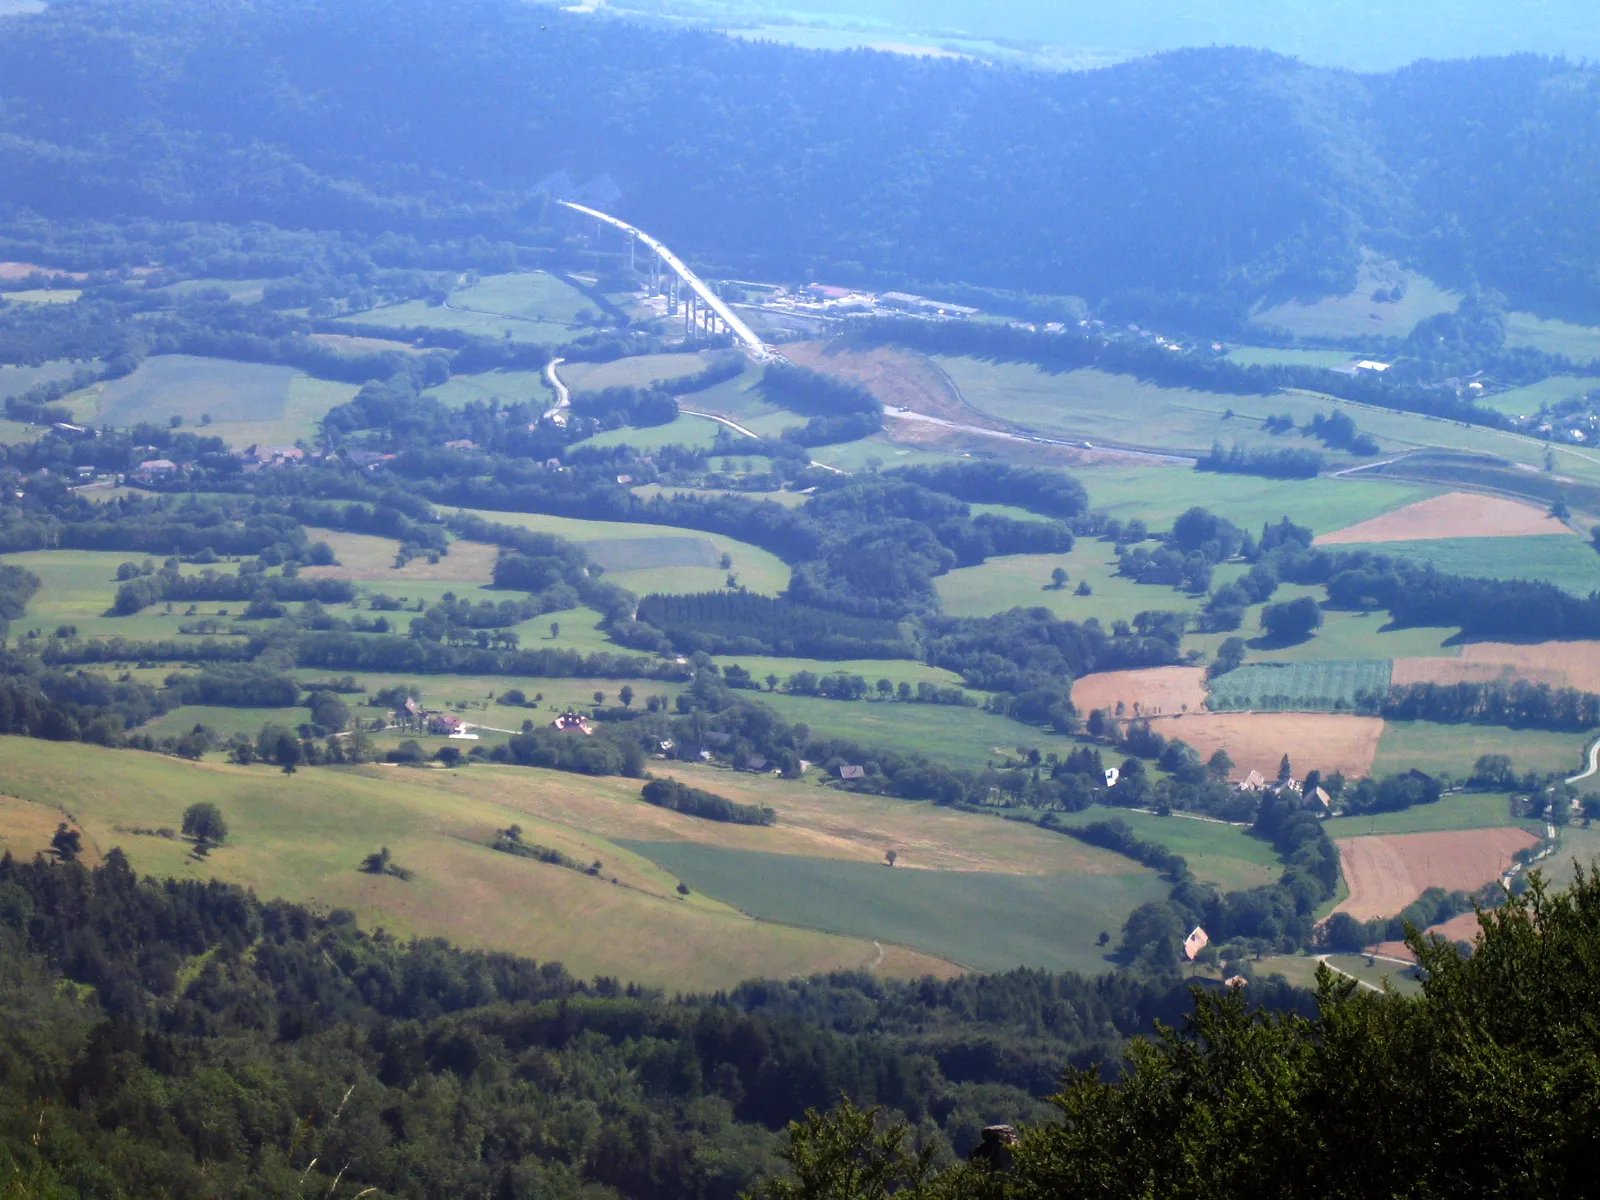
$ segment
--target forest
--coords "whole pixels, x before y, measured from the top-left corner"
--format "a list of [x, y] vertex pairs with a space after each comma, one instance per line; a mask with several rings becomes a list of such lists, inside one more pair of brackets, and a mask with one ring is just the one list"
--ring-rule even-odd
[[[515, 6], [502, 0], [329, 5], [257, 0], [219, 12], [190, 0], [163, 0], [133, 9], [72, 4], [9, 20], [0, 47], [1, 202], [17, 213], [5, 254], [54, 267], [103, 267], [112, 239], [41, 232], [24, 218], [40, 211], [89, 231], [104, 220], [248, 223], [396, 238], [411, 264], [428, 263], [430, 247], [461, 238], [549, 246], [551, 190], [603, 200], [660, 237], [745, 279], [836, 272], [848, 283], [924, 281], [1083, 296], [1113, 319], [1161, 319], [1171, 326], [1233, 327], [1261, 297], [1349, 291], [1366, 247], [1383, 238], [1444, 286], [1498, 289], [1520, 307], [1578, 317], [1600, 304], [1585, 248], [1596, 217], [1584, 183], [1596, 174], [1592, 67], [1530, 56], [1418, 64], [1383, 75], [1353, 75], [1244, 49], [1186, 50], [1087, 72], [1037, 73], [872, 53], [817, 55], [790, 47]], [[486, 107], [524, 115], [508, 122], [483, 122]], [[669, 88], [680, 97], [669, 113], [652, 100]], [[96, 87], [61, 87], [61, 80], [93, 77]]]

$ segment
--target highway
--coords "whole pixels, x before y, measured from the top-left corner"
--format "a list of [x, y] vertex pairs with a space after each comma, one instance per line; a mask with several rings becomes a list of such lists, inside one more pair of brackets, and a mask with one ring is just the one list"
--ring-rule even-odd
[[562, 206], [596, 219], [636, 237], [659, 256], [728, 327], [758, 361], [769, 361], [775, 356], [748, 326], [701, 280], [674, 254], [657, 239], [619, 219], [594, 209], [568, 201], [558, 201]]

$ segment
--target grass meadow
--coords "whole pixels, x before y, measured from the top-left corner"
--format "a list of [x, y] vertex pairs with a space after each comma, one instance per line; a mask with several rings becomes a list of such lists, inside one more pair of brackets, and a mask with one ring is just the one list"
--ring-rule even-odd
[[1230, 350], [1225, 356], [1228, 361], [1244, 366], [1305, 366], [1329, 368], [1341, 366], [1351, 362], [1355, 355], [1344, 350], [1309, 349], [1270, 347], [1243, 346]]
[[[879, 678], [888, 678], [897, 684], [902, 681], [912, 683], [926, 682], [941, 686], [965, 687], [960, 674], [916, 660], [900, 659], [868, 660], [828, 660], [801, 658], [782, 658], [734, 654], [714, 657], [713, 661], [720, 666], [739, 665], [758, 680], [763, 680], [771, 673], [783, 679], [799, 671], [808, 670], [821, 675], [839, 672], [861, 676], [874, 686]], [[985, 693], [973, 692], [973, 696], [980, 697]]]
[[714, 445], [719, 435], [727, 427], [707, 418], [681, 414], [674, 420], [665, 424], [638, 428], [628, 427], [605, 431], [572, 444], [571, 449], [602, 449], [627, 444], [645, 453], [670, 445], [707, 449]]
[[1600, 327], [1579, 325], [1557, 319], [1541, 318], [1528, 312], [1512, 312], [1507, 315], [1507, 345], [1513, 347], [1528, 346], [1546, 353], [1565, 356], [1578, 363], [1600, 359]]
[[458, 409], [472, 402], [489, 403], [497, 399], [506, 404], [530, 401], [546, 407], [553, 406], [557, 398], [541, 371], [497, 371], [471, 375], [456, 375], [426, 393], [448, 407]]
[[1362, 836], [1429, 832], [1441, 832], [1514, 826], [1536, 828], [1536, 824], [1512, 820], [1509, 795], [1498, 793], [1458, 792], [1446, 795], [1434, 804], [1418, 806], [1397, 812], [1330, 818], [1323, 824], [1328, 836], [1335, 839]]
[[[22, 618], [12, 623], [13, 636], [38, 628], [46, 637], [59, 625], [75, 625], [81, 637], [126, 637], [132, 639], [182, 639], [178, 629], [185, 619], [179, 609], [169, 616], [161, 604], [131, 616], [108, 616], [118, 585], [115, 576], [118, 565], [128, 561], [141, 562], [148, 556], [131, 552], [109, 551], [45, 550], [0, 556], [0, 562], [25, 568], [40, 578], [41, 585]], [[185, 564], [184, 574], [196, 574], [201, 568]], [[231, 608], [241, 612], [244, 604], [234, 604]], [[207, 606], [206, 612], [213, 612], [217, 606]], [[221, 570], [232, 569], [223, 563]]]
[[1139, 837], [1159, 843], [1188, 860], [1189, 867], [1201, 881], [1213, 882], [1227, 890], [1243, 890], [1275, 882], [1282, 874], [1283, 864], [1270, 845], [1237, 826], [1175, 815], [1166, 817], [1114, 807], [1094, 806], [1062, 820], [1067, 827], [1085, 825], [1093, 821], [1121, 820], [1127, 823]]
[[[729, 554], [740, 583], [755, 592], [773, 596], [788, 586], [789, 568], [778, 557], [757, 547], [724, 536], [652, 524], [585, 520], [545, 515], [460, 509], [489, 521], [557, 535], [591, 548], [608, 541], [663, 542], [686, 540], [710, 542], [717, 556]], [[642, 564], [636, 569], [617, 569], [609, 576], [622, 586], [642, 595], [661, 588], [667, 577], [651, 575], [662, 568]], [[677, 590], [692, 592], [721, 589], [725, 584], [726, 571], [718, 567], [672, 567], [677, 572], [695, 571], [695, 575], [676, 578]]]
[[1548, 535], [1544, 536], [1461, 538], [1382, 543], [1344, 547], [1349, 550], [1361, 549], [1415, 562], [1431, 564], [1447, 574], [1497, 579], [1521, 579], [1547, 581], [1583, 597], [1600, 587], [1600, 554], [1586, 541], [1575, 536]]
[[[564, 382], [575, 392], [597, 391], [613, 387], [646, 387], [655, 382], [677, 379], [696, 374], [711, 362], [711, 356], [694, 353], [673, 353], [624, 357], [607, 363], [563, 363], [559, 370]], [[682, 400], [690, 407], [699, 407], [695, 401], [705, 393], [697, 393]]]
[[93, 365], [64, 361], [53, 361], [36, 366], [0, 365], [0, 399], [21, 394], [38, 384], [69, 379], [81, 365]]
[[[140, 874], [187, 879], [216, 878], [299, 903], [352, 909], [366, 928], [380, 925], [398, 936], [441, 936], [465, 947], [503, 950], [564, 963], [579, 977], [602, 973], [674, 989], [726, 987], [751, 976], [775, 977], [868, 967], [905, 975], [950, 971], [936, 959], [893, 950], [882, 959], [872, 942], [750, 919], [698, 891], [680, 898], [675, 876], [610, 840], [527, 812], [526, 794], [629, 796], [639, 809], [638, 783], [479, 765], [456, 772], [394, 768], [309, 768], [289, 777], [271, 768], [187, 763], [156, 755], [0, 737], [0, 772], [8, 796], [27, 803], [0, 805], [0, 830], [20, 852], [66, 811], [81, 824], [90, 861], [121, 845]], [[186, 842], [131, 833], [136, 828], [177, 827], [185, 805], [198, 795], [217, 803], [230, 827], [229, 843], [197, 861]], [[495, 830], [521, 823], [526, 840], [556, 847], [580, 861], [603, 863], [600, 877], [492, 851]], [[358, 871], [361, 859], [382, 845], [416, 875], [410, 882]], [[482, 795], [457, 791], [456, 775], [478, 778]]]
[[1545, 405], [1553, 406], [1565, 399], [1582, 396], [1600, 385], [1600, 377], [1589, 376], [1555, 375], [1535, 383], [1485, 397], [1478, 402], [1481, 406], [1513, 416], [1536, 413]]
[[1415, 768], [1437, 776], [1447, 774], [1456, 779], [1466, 779], [1479, 756], [1492, 753], [1509, 755], [1516, 770], [1569, 774], [1581, 769], [1586, 748], [1591, 739], [1591, 734], [1464, 724], [1448, 725], [1423, 722], [1386, 721], [1373, 769], [1375, 777]]
[[293, 729], [310, 719], [309, 710], [302, 706], [283, 708], [240, 708], [187, 705], [178, 707], [140, 727], [140, 731], [155, 737], [180, 736], [201, 724], [224, 738], [243, 733], [253, 738], [268, 722]]
[[1392, 662], [1385, 659], [1320, 660], [1247, 664], [1209, 681], [1208, 707], [1216, 711], [1331, 711], [1351, 708], [1358, 693], [1386, 693], [1390, 683]]
[[[87, 394], [96, 398], [96, 423], [122, 427], [146, 421], [164, 426], [172, 415], [182, 417], [185, 426], [222, 439], [235, 448], [251, 444], [286, 445], [315, 435], [322, 417], [333, 407], [352, 398], [357, 390], [354, 385], [315, 379], [287, 367], [181, 355], [159, 355], [146, 359], [131, 375], [96, 386]], [[202, 428], [202, 418], [208, 416], [211, 422]]]
[[899, 943], [977, 970], [995, 971], [1024, 966], [1095, 973], [1112, 969], [1103, 949], [1094, 944], [1102, 930], [1115, 936], [1128, 912], [1139, 904], [1165, 898], [1167, 887], [1154, 873], [1136, 868], [1123, 875], [1045, 876], [911, 870], [871, 864], [737, 850], [692, 844], [624, 841], [623, 845], [683, 879], [689, 886], [754, 916], [832, 932]]
[[[1360, 268], [1355, 289], [1346, 295], [1325, 297], [1311, 302], [1291, 301], [1254, 313], [1252, 319], [1257, 325], [1285, 330], [1298, 338], [1343, 338], [1359, 336], [1382, 336], [1405, 337], [1421, 319], [1457, 309], [1460, 297], [1443, 289], [1425, 276], [1370, 256]], [[1404, 295], [1396, 301], [1372, 300], [1374, 292], [1404, 283]]]

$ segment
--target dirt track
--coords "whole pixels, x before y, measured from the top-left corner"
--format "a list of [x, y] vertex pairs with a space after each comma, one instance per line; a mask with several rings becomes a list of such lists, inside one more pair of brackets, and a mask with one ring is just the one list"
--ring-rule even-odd
[[1507, 536], [1571, 535], [1571, 529], [1542, 509], [1531, 505], [1498, 497], [1455, 492], [1425, 500], [1316, 538], [1316, 546]]
[[1517, 827], [1358, 837], [1337, 840], [1342, 870], [1351, 895], [1334, 911], [1345, 912], [1360, 920], [1395, 916], [1431, 886], [1470, 892], [1498, 878], [1512, 864], [1515, 851], [1538, 844], [1538, 837]]

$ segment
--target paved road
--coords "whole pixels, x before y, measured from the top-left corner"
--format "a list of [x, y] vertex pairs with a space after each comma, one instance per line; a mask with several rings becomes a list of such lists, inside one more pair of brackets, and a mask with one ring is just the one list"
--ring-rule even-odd
[[772, 353], [742, 319], [674, 254], [660, 241], [624, 221], [589, 207], [566, 201], [559, 201], [562, 206], [591, 217], [635, 236], [660, 257], [728, 327], [757, 360], [766, 361], [774, 357]]
[[555, 357], [546, 365], [545, 374], [547, 381], [555, 391], [558, 398], [557, 403], [552, 411], [568, 408], [570, 404], [570, 394], [566, 385], [562, 382], [557, 373], [557, 367], [566, 361], [563, 357]]
[[1019, 433], [960, 423], [903, 408], [885, 407], [885, 416], [890, 419], [929, 424], [968, 434], [995, 438], [1016, 442], [1059, 446], [1081, 449], [1102, 450], [1140, 459], [1174, 465], [1193, 467], [1196, 460], [1191, 457], [1161, 453], [1104, 443], [1092, 444], [1079, 440], [1053, 438], [1033, 434]]
[[[683, 408], [680, 407], [680, 413], [712, 420], [751, 438], [759, 440], [760, 435], [736, 422], [719, 414]], [[846, 473], [839, 469], [812, 459], [809, 465], [834, 473], [841, 474]]]
[[1600, 739], [1598, 739], [1589, 747], [1586, 770], [1565, 780], [1569, 784], [1575, 783], [1591, 777], [1600, 772]]

